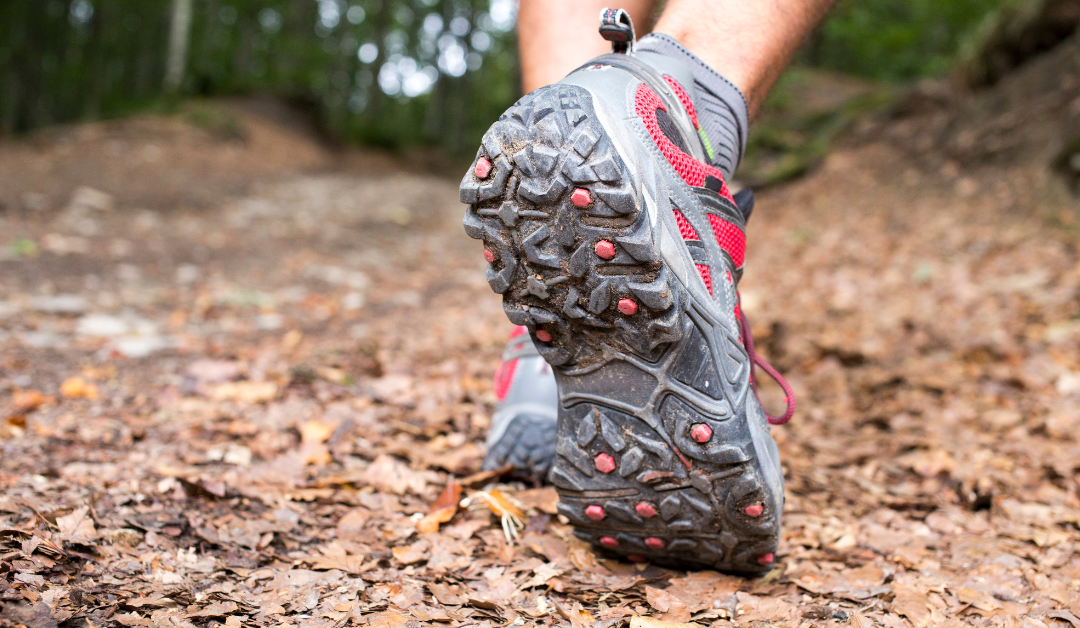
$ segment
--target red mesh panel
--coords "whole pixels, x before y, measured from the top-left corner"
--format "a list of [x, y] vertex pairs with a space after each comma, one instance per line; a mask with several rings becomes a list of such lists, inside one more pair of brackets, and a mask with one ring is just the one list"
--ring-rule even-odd
[[518, 361], [519, 360], [515, 359], [508, 362], [500, 362], [495, 374], [494, 381], [494, 392], [498, 401], [503, 401], [508, 393], [512, 383]]
[[708, 214], [708, 218], [720, 247], [728, 252], [737, 268], [741, 268], [744, 264], [746, 248], [746, 237], [743, 231], [737, 226], [713, 214]]
[[701, 240], [696, 231], [679, 210], [673, 210], [674, 215], [681, 235], [684, 240]]
[[705, 284], [711, 296], [713, 293], [713, 289], [711, 279], [711, 270], [709, 266], [702, 264], [695, 264], [695, 265]]
[[670, 85], [685, 108], [691, 119], [696, 129], [700, 127], [694, 106], [691, 100], [679, 82], [670, 76], [664, 75], [665, 81]]
[[519, 326], [514, 327], [511, 333], [510, 338], [511, 339], [515, 338], [524, 334], [529, 330], [524, 326]]
[[657, 109], [668, 111], [657, 95], [646, 84], [640, 84], [635, 95], [635, 111], [642, 121], [663, 155], [687, 184], [697, 187], [704, 187], [706, 176], [712, 176], [721, 182], [720, 195], [734, 202], [722, 173], [717, 169], [695, 159], [678, 148], [661, 131], [656, 114]]

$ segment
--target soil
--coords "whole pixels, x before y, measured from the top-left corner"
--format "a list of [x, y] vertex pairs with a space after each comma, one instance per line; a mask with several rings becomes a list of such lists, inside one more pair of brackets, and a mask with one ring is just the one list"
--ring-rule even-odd
[[[205, 112], [70, 127], [0, 146], [0, 245], [0, 532], [0, 626], [448, 626], [567, 625], [586, 627], [697, 625], [1080, 626], [1080, 267], [1075, 200], [1042, 158], [966, 160], [914, 139], [966, 105], [948, 104], [901, 119], [867, 121], [811, 175], [760, 194], [752, 221], [742, 301], [762, 350], [788, 376], [800, 400], [793, 423], [776, 429], [788, 481], [783, 538], [775, 570], [758, 580], [613, 562], [576, 540], [554, 512], [555, 492], [477, 473], [494, 400], [491, 379], [510, 326], [486, 284], [480, 247], [461, 231], [456, 176], [431, 175], [386, 156], [332, 150], [285, 118], [236, 102], [208, 102]], [[778, 406], [777, 390], [765, 387], [766, 404]]]

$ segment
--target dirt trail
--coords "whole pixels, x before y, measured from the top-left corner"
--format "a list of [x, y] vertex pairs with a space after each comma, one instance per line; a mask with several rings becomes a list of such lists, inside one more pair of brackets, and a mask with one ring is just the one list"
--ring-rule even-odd
[[[1080, 263], [1074, 218], [1041, 165], [956, 163], [926, 169], [896, 137], [840, 149], [811, 177], [760, 195], [751, 226], [744, 303], [763, 351], [786, 372], [799, 395], [800, 409], [791, 425], [775, 429], [785, 462], [787, 489], [784, 536], [774, 572], [758, 581], [611, 562], [577, 541], [554, 515], [552, 490], [500, 486], [522, 512], [521, 540], [510, 543], [480, 496], [437, 532], [418, 532], [418, 522], [449, 480], [476, 473], [493, 398], [490, 379], [509, 326], [484, 280], [481, 250], [461, 232], [455, 180], [393, 170], [385, 159], [338, 155], [247, 110], [230, 122], [247, 140], [177, 119], [150, 118], [59, 131], [29, 143], [0, 146], [0, 229], [6, 254], [0, 267], [0, 625], [130, 626], [565, 625], [611, 628], [635, 615], [707, 625], [1080, 626], [1080, 442]], [[465, 496], [484, 488], [485, 479], [471, 479]]]

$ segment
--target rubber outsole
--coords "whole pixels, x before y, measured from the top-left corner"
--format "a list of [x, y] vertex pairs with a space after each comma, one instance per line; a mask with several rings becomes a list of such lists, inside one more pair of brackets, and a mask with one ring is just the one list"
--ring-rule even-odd
[[514, 466], [514, 477], [542, 480], [546, 478], [555, 458], [556, 422], [549, 417], [521, 414], [513, 418], [500, 439], [488, 450], [483, 462], [483, 470], [494, 470], [509, 464]]
[[748, 423], [765, 417], [746, 417], [749, 363], [740, 356], [739, 338], [713, 321], [707, 307], [697, 304], [659, 254], [637, 182], [596, 115], [592, 95], [582, 87], [559, 84], [537, 90], [521, 99], [486, 133], [473, 168], [461, 182], [461, 201], [470, 205], [463, 222], [468, 235], [484, 241], [491, 289], [503, 296], [504, 310], [513, 323], [527, 326], [541, 355], [555, 368], [560, 393], [555, 462], [549, 477], [560, 493], [559, 512], [574, 524], [576, 535], [606, 550], [632, 559], [677, 565], [701, 565], [755, 575], [771, 568], [779, 532], [780, 497], [769, 492]]

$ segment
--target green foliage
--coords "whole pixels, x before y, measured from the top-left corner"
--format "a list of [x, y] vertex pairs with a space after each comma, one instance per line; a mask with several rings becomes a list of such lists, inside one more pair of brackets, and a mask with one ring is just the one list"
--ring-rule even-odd
[[751, 128], [745, 157], [736, 176], [741, 182], [754, 187], [773, 185], [800, 176], [818, 164], [828, 153], [832, 143], [861, 116], [886, 106], [892, 101], [893, 90], [886, 84], [829, 74], [816, 70], [795, 66], [785, 73], [773, 90]]
[[[179, 98], [267, 92], [308, 107], [329, 131], [346, 140], [390, 147], [436, 146], [455, 156], [471, 152], [486, 127], [518, 96], [519, 82], [511, 0], [194, 0], [187, 68], [179, 95], [166, 96], [162, 88], [169, 34], [171, 0], [0, 0], [0, 132], [16, 133], [59, 122], [120, 116], [159, 103], [171, 109]], [[949, 67], [965, 39], [989, 13], [1011, 0], [842, 0], [821, 29], [812, 36], [800, 56], [803, 65], [887, 80], [914, 78], [938, 73]], [[778, 171], [796, 172], [815, 159], [828, 143], [794, 138], [833, 136], [843, 125], [829, 116], [775, 133], [764, 127], [754, 145], [776, 153], [785, 144], [799, 145], [802, 156]], [[191, 120], [227, 137], [241, 137], [242, 131], [197, 106], [184, 109]]]
[[1014, 0], [841, 0], [821, 29], [808, 41], [803, 60], [811, 66], [885, 80], [910, 79], [938, 74], [949, 69], [965, 41], [988, 15]]
[[[509, 1], [492, 0], [502, 14], [493, 16], [488, 0], [195, 0], [185, 77], [179, 96], [210, 96], [258, 92], [278, 95], [313, 110], [326, 128], [344, 139], [387, 146], [436, 145], [455, 155], [472, 150], [487, 125], [517, 97], [519, 83]], [[55, 122], [118, 116], [157, 102], [167, 102], [162, 83], [166, 59], [171, 1], [163, 0], [3, 0], [0, 9], [0, 131], [20, 132]], [[235, 134], [227, 120], [215, 120], [210, 109], [196, 107], [187, 114], [196, 123], [226, 135]]]

